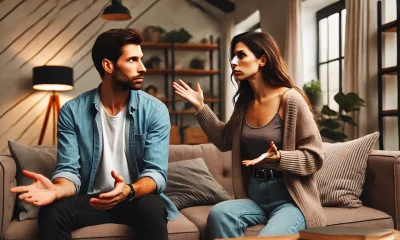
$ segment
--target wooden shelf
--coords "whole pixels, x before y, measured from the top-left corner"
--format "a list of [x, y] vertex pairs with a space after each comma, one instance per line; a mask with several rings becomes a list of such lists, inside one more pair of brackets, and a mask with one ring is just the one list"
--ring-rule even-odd
[[175, 73], [177, 75], [194, 76], [206, 76], [215, 75], [219, 73], [219, 71], [217, 70], [210, 70], [192, 69], [184, 69], [180, 70], [176, 70]]
[[382, 74], [392, 75], [396, 75], [397, 73], [397, 66], [391, 66], [393, 67], [382, 68]]
[[214, 50], [218, 49], [218, 45], [216, 44], [208, 44], [190, 43], [177, 43], [173, 45], [176, 50], [196, 50], [203, 51], [210, 50]]
[[201, 128], [190, 128], [190, 127], [184, 129], [184, 135], [183, 140], [184, 138], [184, 144], [197, 144], [208, 143], [209, 141], [207, 136], [203, 131]]
[[195, 110], [174, 110], [176, 111], [169, 110], [169, 113], [175, 115], [183, 115], [194, 114], [198, 112]]
[[[220, 101], [220, 99], [218, 98], [205, 98], [204, 101], [206, 103], [216, 103]], [[166, 102], [172, 102], [172, 99], [170, 98], [159, 98], [161, 101]], [[181, 97], [177, 97], [176, 96], [175, 101], [187, 101]]]
[[179, 126], [175, 125], [171, 125], [170, 134], [170, 144], [181, 144], [181, 141], [180, 130]]
[[398, 114], [398, 110], [396, 109], [392, 110], [383, 110], [382, 112], [382, 116], [396, 116]]
[[145, 74], [170, 74], [171, 72], [171, 70], [167, 69], [147, 69]]
[[[383, 67], [384, 57], [384, 48], [387, 47], [384, 43], [384, 39], [385, 33], [389, 32], [393, 35], [392, 33], [399, 34], [400, 29], [397, 29], [397, 27], [400, 23], [400, 19], [399, 18], [389, 22], [385, 23], [382, 22], [382, 17], [385, 12], [382, 7], [382, 1], [377, 1], [377, 23], [378, 28], [377, 43], [377, 68], [378, 72], [377, 81], [378, 103], [378, 118], [379, 140], [379, 150], [385, 150], [384, 145], [384, 134], [391, 130], [385, 126], [384, 121], [384, 117], [397, 117], [397, 135], [400, 135], [400, 104], [397, 109], [393, 109], [383, 110], [383, 102], [385, 98], [385, 94], [384, 75], [390, 75], [395, 76], [399, 81], [400, 73], [400, 68], [398, 60], [395, 66]], [[392, 51], [393, 53], [397, 52], [398, 58], [400, 53], [399, 39], [397, 38], [396, 51]], [[396, 4], [396, 12], [400, 12], [400, 4]], [[400, 150], [400, 141], [398, 141], [398, 146]], [[398, 89], [397, 94], [400, 94], [399, 89]], [[398, 86], [400, 82], [397, 81]]]
[[[175, 73], [176, 75], [193, 76], [206, 76], [215, 75], [219, 73], [219, 71], [217, 70], [210, 70], [192, 69], [179, 69], [181, 70], [176, 70]], [[170, 74], [173, 72], [169, 69], [147, 69], [145, 74], [161, 74], [159, 75], [166, 74]]]
[[205, 98], [204, 101], [206, 103], [216, 103], [220, 101], [220, 99], [218, 98]]
[[[200, 69], [189, 68], [189, 66], [182, 67], [178, 67], [176, 57], [180, 58], [183, 53], [187, 53], [191, 55], [197, 52], [204, 54], [209, 55], [208, 60], [211, 66], [215, 66], [217, 61], [221, 58], [219, 39], [214, 44], [192, 43], [159, 43], [143, 42], [141, 45], [142, 50], [145, 52], [156, 54], [165, 64], [154, 66], [159, 68], [148, 68], [145, 74], [158, 80], [164, 79], [160, 84], [164, 82], [164, 94], [157, 98], [164, 103], [168, 109], [171, 121], [174, 126], [171, 130], [170, 139], [170, 144], [195, 144], [208, 142], [208, 140], [203, 132], [198, 129], [184, 129], [183, 127], [192, 124], [186, 122], [186, 119], [190, 119], [198, 112], [186, 100], [175, 93], [173, 87], [169, 84], [180, 78], [185, 78], [200, 79], [200, 81], [210, 80], [208, 84], [214, 84], [215, 89], [210, 86], [210, 94], [205, 94], [204, 99], [204, 103], [208, 104], [215, 111], [221, 112], [223, 100], [218, 94], [221, 90], [221, 69], [212, 67], [208, 68]], [[220, 113], [215, 112], [216, 116], [220, 116]]]
[[144, 42], [141, 44], [141, 48], [146, 49], [169, 49], [171, 46], [171, 44], [167, 43], [156, 43]]
[[381, 24], [383, 25], [381, 27], [383, 32], [396, 32], [396, 25], [397, 21], [395, 20], [390, 22], [389, 22], [385, 24]]
[[[188, 50], [201, 51], [214, 50], [218, 49], [218, 45], [216, 44], [210, 44], [192, 43], [175, 43], [173, 47], [177, 50]], [[170, 43], [157, 43], [143, 42], [140, 46], [144, 49], [168, 49], [172, 48], [172, 44]]]
[[[169, 113], [172, 115], [187, 115], [196, 114], [197, 112], [196, 110], [192, 109], [188, 110], [174, 110], [176, 111], [169, 110]], [[214, 112], [215, 115], [219, 116], [219, 112]]]

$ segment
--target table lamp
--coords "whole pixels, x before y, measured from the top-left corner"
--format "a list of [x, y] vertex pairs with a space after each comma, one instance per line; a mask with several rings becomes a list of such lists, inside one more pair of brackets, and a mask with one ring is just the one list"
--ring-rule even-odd
[[47, 108], [45, 117], [40, 134], [38, 145], [42, 144], [48, 121], [51, 110], [53, 113], [53, 145], [55, 145], [56, 128], [56, 124], [60, 108], [59, 96], [55, 91], [68, 91], [73, 89], [73, 69], [69, 67], [63, 66], [41, 66], [33, 68], [33, 89], [37, 90], [52, 91]]

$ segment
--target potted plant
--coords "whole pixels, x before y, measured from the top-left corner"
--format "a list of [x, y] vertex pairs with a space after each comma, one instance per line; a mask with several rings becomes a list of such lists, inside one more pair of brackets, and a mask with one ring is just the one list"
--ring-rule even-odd
[[143, 38], [144, 42], [158, 43], [164, 41], [164, 37], [166, 32], [162, 27], [158, 26], [147, 26], [143, 31]]
[[333, 141], [338, 142], [338, 141], [342, 142], [349, 137], [344, 134], [345, 128], [346, 123], [352, 126], [357, 126], [357, 124], [349, 114], [353, 112], [359, 112], [361, 107], [365, 107], [365, 100], [359, 97], [357, 93], [351, 92], [346, 95], [342, 92], [338, 92], [334, 97], [334, 99], [339, 106], [339, 112], [330, 109], [328, 105], [324, 105], [321, 111], [320, 132], [322, 136]]
[[321, 98], [321, 89], [320, 80], [311, 80], [303, 85], [303, 90], [304, 92], [307, 96], [310, 102], [314, 109], [319, 105]]
[[180, 43], [186, 43], [190, 40], [192, 36], [186, 29], [182, 28], [178, 29], [180, 30], [173, 30], [165, 34], [165, 38], [164, 41], [168, 43], [173, 43], [171, 42]]

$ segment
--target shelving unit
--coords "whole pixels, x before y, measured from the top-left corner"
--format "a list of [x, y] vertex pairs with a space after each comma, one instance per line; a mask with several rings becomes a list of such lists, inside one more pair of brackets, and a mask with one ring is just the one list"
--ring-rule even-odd
[[[377, 41], [378, 57], [377, 61], [378, 65], [378, 123], [380, 135], [379, 138], [379, 147], [382, 151], [384, 149], [383, 136], [384, 131], [383, 122], [384, 117], [397, 117], [398, 127], [398, 136], [400, 136], [400, 111], [397, 109], [383, 110], [383, 76], [388, 75], [397, 75], [397, 108], [400, 107], [400, 47], [400, 23], [399, 19], [400, 15], [400, 0], [396, 0], [396, 6], [397, 20], [382, 24], [382, 2], [378, 0], [377, 6], [378, 10], [377, 14], [378, 22], [378, 37]], [[396, 37], [397, 64], [396, 66], [387, 67], [383, 68], [382, 59], [382, 35], [385, 33], [395, 33]], [[399, 151], [400, 149], [400, 139], [399, 141]]]
[[[210, 105], [211, 109], [215, 112], [217, 105], [218, 107], [218, 117], [221, 117], [219, 113], [222, 113], [222, 102], [220, 98], [222, 95], [222, 85], [221, 64], [220, 60], [221, 56], [220, 42], [219, 38], [216, 44], [212, 42], [214, 38], [210, 37], [210, 44], [190, 43], [142, 43], [141, 46], [144, 52], [149, 49], [154, 50], [160, 50], [164, 51], [164, 68], [156, 69], [148, 68], [146, 74], [164, 75], [164, 83], [165, 87], [164, 92], [165, 97], [160, 99], [162, 101], [167, 105], [171, 118], [172, 125], [177, 125], [180, 133], [180, 143], [195, 144], [193, 139], [186, 141], [184, 136], [191, 133], [185, 133], [184, 117], [188, 115], [192, 115], [196, 113], [196, 111], [191, 109], [187, 110], [178, 110], [176, 107], [176, 103], [180, 101], [187, 101], [176, 95], [172, 86], [172, 81], [176, 80], [181, 76], [188, 76], [209, 77], [210, 96], [205, 97], [204, 101]], [[197, 69], [176, 69], [176, 51], [183, 51], [187, 52], [200, 51], [209, 53], [209, 67], [207, 70]], [[217, 69], [215, 69], [214, 54], [217, 51]], [[195, 133], [199, 136], [198, 130], [188, 129]], [[215, 80], [217, 83], [218, 89], [214, 89]], [[200, 137], [201, 141], [203, 142], [204, 138]]]

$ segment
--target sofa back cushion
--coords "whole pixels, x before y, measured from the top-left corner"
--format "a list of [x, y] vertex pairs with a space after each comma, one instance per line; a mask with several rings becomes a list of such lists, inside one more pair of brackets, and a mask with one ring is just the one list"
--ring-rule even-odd
[[[16, 163], [17, 170], [17, 174], [16, 178], [19, 186], [26, 186], [31, 184], [34, 182], [32, 179], [28, 178], [22, 174], [22, 170], [26, 170], [41, 174], [50, 179], [55, 168], [57, 155], [57, 151], [56, 147], [31, 146], [27, 146], [10, 140], [8, 142], [10, 151], [12, 156]], [[18, 220], [23, 221], [21, 220], [33, 219], [37, 218], [39, 207], [36, 206], [18, 199], [17, 204], [17, 212]]]
[[170, 145], [169, 158], [169, 162], [173, 162], [177, 161], [188, 160], [198, 158], [203, 158], [209, 170], [213, 176], [217, 181], [226, 191], [230, 196], [233, 196], [232, 175], [232, 170], [231, 168], [232, 164], [231, 151], [226, 152], [222, 152], [217, 149], [212, 143], [206, 143], [208, 144], [190, 145]]
[[215, 179], [210, 172], [207, 166], [202, 158], [198, 158], [189, 160], [177, 161], [168, 163], [168, 179], [165, 191], [164, 192], [172, 201], [179, 210], [184, 208], [196, 206], [213, 205], [223, 201], [231, 199], [229, 195]]
[[379, 132], [376, 132], [348, 142], [332, 143], [323, 143], [323, 149], [325, 153], [324, 163], [321, 169], [315, 174], [322, 206], [327, 207], [341, 207], [354, 208], [359, 207], [363, 204], [359, 198], [362, 192], [366, 174], [368, 154], [369, 154], [379, 136]]

